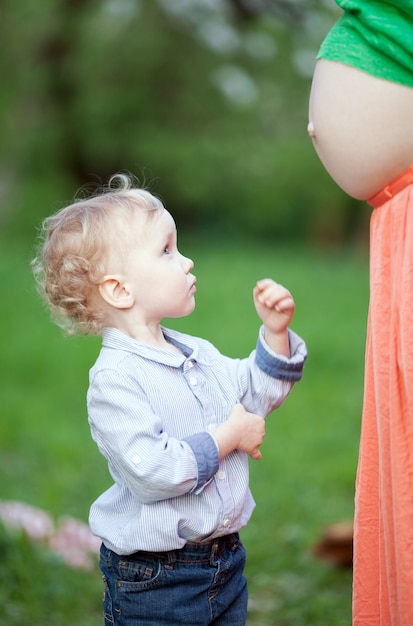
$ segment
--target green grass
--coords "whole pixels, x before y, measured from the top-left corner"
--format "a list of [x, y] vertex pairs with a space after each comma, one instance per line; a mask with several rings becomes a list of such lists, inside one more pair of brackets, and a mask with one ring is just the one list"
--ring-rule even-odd
[[[348, 626], [351, 622], [351, 572], [334, 569], [313, 559], [311, 549], [326, 524], [352, 518], [362, 396], [364, 347], [368, 296], [368, 264], [366, 251], [313, 251], [304, 249], [233, 242], [201, 243], [187, 236], [181, 238], [182, 251], [193, 258], [198, 281], [197, 308], [189, 318], [167, 322], [170, 326], [210, 339], [223, 352], [232, 356], [245, 356], [255, 345], [259, 322], [250, 297], [255, 280], [269, 275], [289, 287], [295, 298], [297, 310], [292, 327], [307, 340], [309, 354], [304, 377], [281, 408], [268, 418], [262, 461], [251, 463], [251, 485], [257, 506], [249, 525], [241, 532], [248, 551], [247, 573], [251, 602], [249, 626]], [[88, 337], [66, 338], [50, 321], [35, 291], [29, 267], [30, 249], [2, 241], [0, 275], [3, 292], [0, 316], [2, 378], [0, 434], [0, 499], [21, 500], [51, 512], [55, 517], [71, 515], [86, 521], [90, 504], [110, 483], [106, 466], [90, 437], [85, 406], [88, 370], [98, 353], [100, 340]], [[2, 531], [0, 535], [0, 626], [89, 626], [102, 623], [100, 607], [101, 589], [98, 568], [93, 574], [70, 570], [45, 551]]]

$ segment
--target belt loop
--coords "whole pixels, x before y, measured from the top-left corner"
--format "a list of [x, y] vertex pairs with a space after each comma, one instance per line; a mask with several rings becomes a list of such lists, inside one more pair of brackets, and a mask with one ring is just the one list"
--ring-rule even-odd
[[212, 545], [210, 555], [210, 564], [211, 566], [215, 566], [216, 564], [216, 560], [219, 544], [219, 540], [215, 540]]
[[167, 551], [164, 553], [167, 558], [167, 565], [170, 566], [174, 564], [177, 559], [177, 555], [176, 550], [169, 550], [171, 551]]

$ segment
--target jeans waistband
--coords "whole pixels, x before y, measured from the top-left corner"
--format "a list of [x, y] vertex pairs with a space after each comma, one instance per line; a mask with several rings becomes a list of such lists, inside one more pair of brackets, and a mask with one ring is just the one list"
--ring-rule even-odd
[[145, 555], [154, 556], [169, 563], [182, 560], [182, 561], [196, 559], [197, 561], [206, 560], [210, 560], [220, 556], [224, 551], [235, 549], [240, 543], [239, 533], [234, 533], [226, 535], [203, 542], [188, 542], [181, 548], [161, 552], [147, 551], [138, 551], [129, 555], [120, 556], [108, 549], [102, 543], [101, 554], [102, 557], [112, 560], [113, 558], [128, 561], [132, 561], [137, 560]]
[[200, 554], [209, 554], [213, 550], [217, 555], [227, 549], [230, 549], [239, 543], [239, 533], [231, 533], [233, 534], [226, 535], [206, 541], [196, 542], [188, 541], [180, 551], [192, 552], [196, 552]]

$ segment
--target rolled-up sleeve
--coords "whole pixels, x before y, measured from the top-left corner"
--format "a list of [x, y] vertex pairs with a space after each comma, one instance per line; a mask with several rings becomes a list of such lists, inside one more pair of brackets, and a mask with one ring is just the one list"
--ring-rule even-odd
[[125, 486], [142, 502], [148, 503], [181, 495], [192, 492], [209, 479], [216, 465], [217, 451], [213, 438], [207, 433], [201, 433], [199, 441], [194, 435], [187, 440], [173, 437], [164, 431], [161, 417], [153, 413], [144, 392], [123, 372], [105, 369], [93, 377], [88, 395], [89, 420], [92, 436], [103, 455], [107, 458], [112, 475], [118, 484]]
[[261, 327], [257, 343], [255, 357], [256, 363], [260, 370], [273, 378], [289, 382], [298, 382], [302, 377], [303, 370], [307, 355], [307, 351], [305, 343], [297, 334], [289, 329], [290, 358], [274, 353], [265, 341], [264, 336], [264, 329]]
[[217, 472], [219, 467], [219, 452], [217, 444], [214, 438], [208, 432], [204, 432], [185, 438], [186, 443], [190, 446], [194, 454], [198, 468], [198, 481], [192, 491], [196, 494], [199, 494]]

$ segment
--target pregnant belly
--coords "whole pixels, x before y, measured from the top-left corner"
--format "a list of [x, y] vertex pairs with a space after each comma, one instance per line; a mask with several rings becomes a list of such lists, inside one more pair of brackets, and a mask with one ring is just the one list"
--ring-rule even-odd
[[413, 163], [413, 89], [402, 85], [376, 78], [353, 67], [332, 61], [322, 59], [317, 62], [313, 78], [309, 109], [309, 132], [316, 151], [325, 168], [341, 188], [351, 196], [364, 200], [370, 198]]

